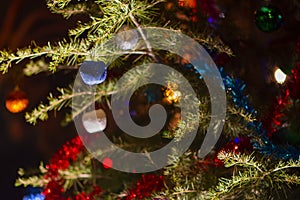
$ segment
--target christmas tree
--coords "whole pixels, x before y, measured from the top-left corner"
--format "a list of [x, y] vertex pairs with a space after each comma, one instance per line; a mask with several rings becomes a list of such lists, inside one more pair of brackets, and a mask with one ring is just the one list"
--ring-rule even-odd
[[[68, 35], [62, 39], [50, 41], [43, 45], [33, 41], [30, 46], [13, 49], [18, 46], [12, 42], [10, 48], [0, 50], [0, 71], [4, 74], [13, 74], [13, 79], [19, 81], [7, 96], [5, 106], [12, 116], [25, 113], [25, 121], [36, 129], [42, 124], [48, 129], [57, 131], [67, 141], [61, 145], [53, 140], [51, 158], [39, 164], [38, 169], [19, 166], [15, 187], [32, 188], [23, 199], [67, 200], [118, 199], [292, 199], [300, 183], [299, 166], [300, 144], [298, 115], [300, 94], [300, 43], [298, 14], [300, 3], [295, 0], [291, 3], [265, 2], [261, 3], [205, 0], [166, 0], [162, 1], [140, 0], [96, 0], [92, 1], [49, 0], [46, 5], [53, 14], [61, 14], [67, 21], [76, 22], [67, 27]], [[33, 80], [34, 84], [40, 81], [35, 77], [51, 78], [50, 92], [45, 99], [36, 91], [28, 95], [20, 80], [24, 79]], [[260, 81], [265, 81], [272, 90], [267, 93], [257, 87]], [[31, 100], [39, 96], [40, 104], [30, 105]], [[241, 64], [255, 68], [251, 70]], [[262, 98], [255, 101], [256, 96]]]

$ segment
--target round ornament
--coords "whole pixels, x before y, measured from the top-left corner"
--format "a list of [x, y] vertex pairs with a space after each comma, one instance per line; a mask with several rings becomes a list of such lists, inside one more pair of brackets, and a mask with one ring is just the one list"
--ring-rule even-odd
[[107, 124], [107, 120], [106, 115], [104, 111], [105, 110], [99, 109], [98, 110], [94, 110], [90, 112], [84, 113], [82, 117], [82, 119], [83, 125], [87, 132], [92, 133], [93, 133], [97, 132], [102, 131], [106, 128]]
[[20, 87], [15, 87], [15, 89], [10, 93], [9, 94], [6, 100], [6, 108], [12, 113], [18, 113], [22, 111], [27, 107], [29, 102], [27, 98], [25, 93], [18, 88]]
[[270, 5], [266, 5], [259, 8], [255, 13], [255, 21], [256, 25], [261, 31], [266, 32], [272, 32], [279, 29], [281, 26], [283, 21], [283, 17], [281, 11], [276, 7]]
[[132, 29], [131, 30], [129, 26], [122, 26], [116, 36], [116, 42], [118, 45], [120, 49], [125, 50], [129, 50], [134, 48], [137, 44], [139, 39], [139, 35], [137, 31], [137, 30]]
[[42, 194], [32, 194], [24, 196], [22, 200], [44, 200], [45, 198], [46, 197]]
[[101, 83], [105, 81], [107, 74], [106, 66], [104, 62], [100, 61], [84, 61], [79, 69], [79, 72], [82, 79], [85, 84], [90, 85], [96, 85]]

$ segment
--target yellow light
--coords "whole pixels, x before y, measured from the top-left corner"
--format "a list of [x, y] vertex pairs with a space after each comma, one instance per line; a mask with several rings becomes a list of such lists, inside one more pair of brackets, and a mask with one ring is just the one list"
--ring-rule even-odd
[[164, 93], [165, 99], [164, 97], [166, 103], [170, 104], [174, 103], [178, 103], [182, 95], [180, 91], [177, 91], [178, 86], [175, 84], [174, 83], [171, 87], [171, 85], [169, 82], [168, 85], [167, 89], [165, 89]]
[[275, 70], [274, 75], [275, 78], [278, 83], [281, 84], [285, 82], [286, 78], [286, 74], [283, 72], [282, 71], [282, 70], [278, 68], [278, 69]]

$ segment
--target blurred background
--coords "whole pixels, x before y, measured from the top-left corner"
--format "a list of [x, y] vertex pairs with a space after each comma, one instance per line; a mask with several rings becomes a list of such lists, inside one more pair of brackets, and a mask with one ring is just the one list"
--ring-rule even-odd
[[[224, 57], [224, 67], [226, 71], [246, 82], [251, 102], [258, 111], [261, 117], [266, 114], [275, 96], [279, 94], [281, 86], [274, 80], [274, 72], [277, 67], [284, 68], [291, 68], [295, 63], [295, 50], [297, 38], [300, 34], [300, 0], [283, 1], [275, 0], [271, 2], [280, 9], [284, 18], [284, 23], [277, 31], [266, 33], [259, 30], [254, 21], [254, 12], [262, 5], [263, 1], [254, 0], [248, 1], [221, 0], [215, 2], [224, 15], [221, 20], [217, 23], [213, 34], [218, 36], [233, 50], [234, 56], [230, 58]], [[71, 124], [66, 127], [61, 127], [59, 122], [63, 117], [58, 113], [55, 118], [51, 115], [47, 122], [41, 122], [34, 126], [24, 122], [24, 112], [16, 114], [10, 113], [5, 107], [5, 102], [8, 95], [17, 84], [25, 92], [29, 100], [29, 105], [25, 111], [30, 111], [42, 101], [46, 102], [46, 97], [49, 92], [55, 92], [57, 86], [63, 86], [72, 81], [65, 78], [65, 73], [58, 73], [54, 76], [43, 73], [29, 78], [22, 75], [23, 62], [11, 69], [8, 74], [0, 75], [0, 152], [1, 163], [0, 168], [0, 185], [1, 199], [21, 199], [27, 191], [23, 188], [14, 188], [14, 182], [17, 176], [18, 167], [29, 168], [37, 168], [40, 161], [47, 162], [55, 150], [68, 139], [72, 138], [76, 134], [74, 126]], [[30, 45], [33, 40], [39, 45], [43, 45], [50, 41], [57, 41], [67, 36], [68, 29], [76, 25], [77, 17], [66, 20], [61, 15], [51, 14], [43, 0], [12, 0], [10, 1], [3, 1], [0, 10], [0, 48], [14, 50]]]
[[[52, 155], [54, 151], [68, 139], [73, 138], [76, 132], [72, 125], [65, 127], [61, 127], [58, 120], [62, 119], [58, 113], [57, 118], [50, 117], [49, 121], [33, 126], [25, 122], [24, 116], [25, 112], [15, 114], [8, 111], [5, 107], [5, 102], [8, 95], [14, 88], [17, 84], [23, 92], [25, 92], [29, 100], [29, 104], [26, 111], [30, 111], [42, 101], [46, 102], [49, 91], [55, 92], [57, 86], [64, 86], [67, 80], [64, 78], [64, 74], [59, 74], [52, 76], [49, 74], [40, 74], [29, 78], [22, 75], [22, 68], [25, 64], [21, 63], [13, 68], [9, 73], [4, 75], [0, 75], [0, 117], [1, 121], [0, 126], [0, 158], [1, 162], [0, 169], [0, 185], [1, 199], [9, 199], [13, 200], [22, 199], [27, 192], [24, 188], [18, 188], [14, 187], [14, 183], [17, 176], [17, 171], [19, 167], [27, 169], [32, 168], [38, 168], [40, 161], [46, 162]], [[46, 5], [46, 2], [41, 0], [14, 0], [10, 1], [1, 1], [0, 16], [0, 49], [8, 49], [12, 51], [30, 45], [33, 39], [37, 45], [45, 45], [49, 41], [56, 41], [67, 36], [67, 29], [75, 25], [74, 21], [67, 21], [58, 15], [51, 14]]]

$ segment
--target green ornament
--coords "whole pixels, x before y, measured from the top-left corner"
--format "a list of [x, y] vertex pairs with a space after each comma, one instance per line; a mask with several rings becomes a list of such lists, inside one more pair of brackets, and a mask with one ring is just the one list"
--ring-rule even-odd
[[256, 25], [261, 31], [266, 32], [272, 32], [278, 29], [279, 29], [282, 24], [283, 19], [282, 14], [279, 9], [273, 6], [269, 5], [265, 6], [263, 6], [256, 11], [255, 14], [255, 21]]

